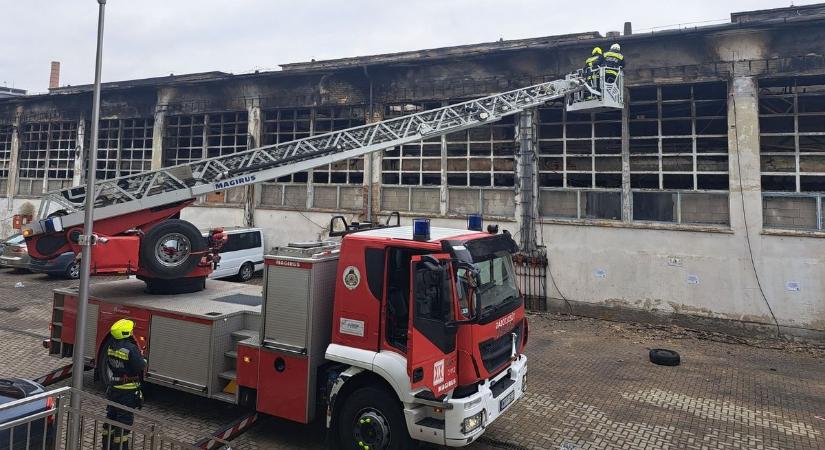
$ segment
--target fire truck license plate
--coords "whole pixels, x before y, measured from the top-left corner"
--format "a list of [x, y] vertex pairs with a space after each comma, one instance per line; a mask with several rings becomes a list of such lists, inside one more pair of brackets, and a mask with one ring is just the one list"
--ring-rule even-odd
[[515, 397], [515, 389], [508, 394], [501, 400], [500, 401], [500, 409], [499, 407], [500, 412], [507, 408], [513, 401]]

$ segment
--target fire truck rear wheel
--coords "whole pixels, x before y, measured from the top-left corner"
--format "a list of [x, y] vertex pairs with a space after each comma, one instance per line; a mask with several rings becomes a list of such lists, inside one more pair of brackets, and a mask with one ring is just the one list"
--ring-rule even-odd
[[174, 279], [183, 277], [191, 272], [202, 257], [202, 253], [206, 248], [206, 241], [196, 227], [187, 221], [176, 219], [170, 219], [157, 224], [148, 231], [141, 241], [140, 250], [140, 264], [142, 268], [154, 274], [156, 278], [167, 279]]
[[402, 408], [397, 399], [385, 390], [372, 387], [365, 387], [357, 390], [344, 400], [338, 420], [338, 431], [340, 448], [346, 450], [362, 450], [366, 448], [380, 450], [408, 450], [414, 448], [413, 443], [408, 434]]

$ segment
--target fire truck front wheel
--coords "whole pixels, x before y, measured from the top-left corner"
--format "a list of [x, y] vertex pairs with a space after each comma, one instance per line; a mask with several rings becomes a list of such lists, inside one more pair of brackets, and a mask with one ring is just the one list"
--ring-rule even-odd
[[365, 387], [354, 391], [343, 403], [338, 422], [339, 447], [346, 450], [362, 450], [366, 448], [380, 450], [409, 450], [414, 448], [406, 427], [402, 408], [398, 400], [384, 389]]
[[152, 227], [141, 240], [140, 251], [140, 263], [142, 268], [154, 274], [156, 278], [167, 279], [174, 279], [183, 277], [193, 270], [202, 256], [202, 252], [206, 249], [206, 241], [196, 227], [187, 221], [176, 219], [168, 219]]

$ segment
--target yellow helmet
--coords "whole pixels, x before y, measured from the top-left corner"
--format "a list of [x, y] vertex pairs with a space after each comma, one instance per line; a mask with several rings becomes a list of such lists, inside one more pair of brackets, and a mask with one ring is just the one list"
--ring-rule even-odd
[[599, 47], [594, 47], [594, 48], [592, 51], [592, 55], [601, 55], [603, 52], [601, 48]]
[[113, 324], [110, 330], [110, 334], [116, 339], [124, 339], [130, 337], [134, 328], [134, 322], [130, 320], [126, 319], [120, 319]]

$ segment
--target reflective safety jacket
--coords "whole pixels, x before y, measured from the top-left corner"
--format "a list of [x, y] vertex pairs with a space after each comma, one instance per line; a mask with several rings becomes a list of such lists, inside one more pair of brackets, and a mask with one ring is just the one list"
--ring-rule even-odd
[[619, 73], [617, 69], [623, 69], [625, 65], [624, 57], [620, 52], [609, 51], [604, 54], [604, 64], [606, 67], [606, 73], [615, 75]]
[[590, 57], [586, 59], [584, 67], [585, 71], [598, 68], [603, 65], [604, 59], [601, 54], [597, 54]]
[[136, 389], [140, 388], [140, 379], [146, 366], [146, 362], [139, 348], [131, 337], [125, 339], [111, 340], [105, 351], [106, 358], [106, 367], [109, 373], [111, 381], [110, 387], [123, 390]]

